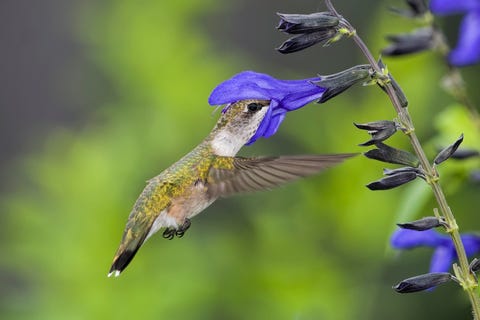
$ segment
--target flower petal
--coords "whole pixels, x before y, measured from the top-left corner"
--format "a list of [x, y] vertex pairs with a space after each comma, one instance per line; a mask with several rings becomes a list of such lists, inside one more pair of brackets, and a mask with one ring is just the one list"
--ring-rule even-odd
[[274, 108], [278, 105], [278, 101], [272, 100], [269, 107], [267, 112], [264, 118], [260, 124], [257, 130], [250, 140], [248, 141], [246, 145], [250, 145], [256, 141], [259, 137], [263, 136], [269, 125], [272, 115]]
[[434, 252], [432, 256], [430, 267], [430, 272], [447, 272], [451, 267], [456, 256], [455, 251], [452, 244], [452, 246], [441, 246], [437, 248]]
[[286, 114], [286, 112], [285, 111], [275, 115], [271, 118], [271, 119], [268, 127], [264, 134], [264, 137], [269, 137], [276, 133], [276, 130], [277, 132], [279, 126], [284, 119]]
[[[249, 99], [263, 99], [268, 100], [275, 99], [280, 102], [287, 96], [291, 94], [300, 94], [303, 96], [311, 92], [318, 94], [326, 89], [316, 87], [310, 82], [319, 80], [319, 78], [313, 78], [298, 80], [278, 80], [268, 75], [251, 71], [244, 71], [225, 81], [216, 87], [212, 92], [209, 98], [209, 105], [218, 105], [235, 102], [240, 100]], [[317, 98], [316, 96], [312, 101]]]
[[399, 229], [392, 235], [391, 239], [391, 243], [392, 247], [399, 249], [409, 249], [421, 246], [438, 247], [436, 246], [448, 245], [450, 240], [449, 238], [438, 233], [433, 230], [420, 231], [404, 229]]
[[247, 99], [259, 99], [270, 100], [269, 96], [268, 91], [260, 87], [254, 82], [246, 82], [244, 77], [243, 79], [240, 79], [236, 76], [222, 83], [213, 90], [208, 100], [210, 105], [219, 105], [236, 102], [237, 101]]
[[274, 134], [285, 117], [286, 112], [298, 109], [311, 102], [320, 99], [327, 89], [314, 84], [313, 81], [317, 81], [321, 78], [313, 78], [297, 80], [278, 80], [266, 74], [258, 73], [251, 71], [244, 71], [225, 81], [216, 87], [211, 94], [208, 101], [212, 105], [230, 104], [241, 100], [252, 99], [257, 99], [270, 100], [270, 107], [255, 134], [246, 145], [251, 144], [260, 137], [268, 137]]
[[480, 1], [476, 0], [456, 0], [458, 1], [450, 0], [430, 0], [430, 9], [434, 14], [439, 15], [445, 15], [457, 13], [461, 13], [466, 12], [472, 10], [480, 9]]
[[290, 111], [296, 110], [313, 101], [321, 98], [324, 93], [327, 89], [316, 86], [312, 83], [308, 83], [303, 86], [303, 91], [296, 92], [286, 95], [282, 102], [282, 106], [285, 110]]
[[465, 16], [461, 24], [459, 38], [456, 48], [451, 51], [449, 55], [449, 60], [452, 65], [457, 66], [464, 66], [474, 64], [480, 61], [480, 9], [469, 13]]
[[468, 234], [463, 234], [465, 235], [461, 235], [462, 242], [464, 246], [467, 256], [469, 257], [476, 254], [480, 251], [480, 238], [478, 235]]

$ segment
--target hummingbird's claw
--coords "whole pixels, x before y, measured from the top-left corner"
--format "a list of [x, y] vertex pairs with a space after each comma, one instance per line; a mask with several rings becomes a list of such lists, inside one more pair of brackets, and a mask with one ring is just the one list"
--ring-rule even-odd
[[164, 232], [163, 233], [163, 238], [170, 240], [172, 240], [174, 238], [176, 231], [175, 229], [166, 228]]
[[182, 225], [179, 226], [178, 229], [166, 228], [163, 233], [163, 237], [166, 239], [171, 240], [176, 236], [179, 238], [183, 237], [185, 233], [185, 232], [191, 225], [191, 223], [189, 219], [187, 218]]
[[187, 230], [188, 230], [191, 225], [191, 221], [187, 218], [186, 218], [183, 224], [179, 226], [180, 227], [176, 230], [175, 234], [178, 238], [182, 238]]

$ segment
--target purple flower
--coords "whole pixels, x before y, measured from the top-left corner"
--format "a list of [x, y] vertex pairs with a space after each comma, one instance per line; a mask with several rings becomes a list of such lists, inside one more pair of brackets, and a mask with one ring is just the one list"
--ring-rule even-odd
[[254, 142], [260, 137], [269, 137], [277, 131], [279, 126], [284, 119], [287, 112], [296, 110], [315, 100], [319, 103], [323, 103], [348, 89], [353, 85], [366, 79], [371, 77], [371, 67], [368, 65], [358, 65], [334, 74], [312, 78], [297, 80], [278, 80], [268, 75], [251, 71], [244, 71], [223, 82], [214, 89], [209, 98], [209, 105], [215, 105], [230, 104], [241, 100], [254, 99], [270, 100], [270, 106], [257, 131], [247, 144], [248, 145]]
[[[391, 236], [391, 244], [393, 248], [400, 249], [410, 249], [418, 247], [431, 247], [435, 249], [432, 258], [430, 266], [430, 272], [447, 272], [450, 268], [457, 257], [453, 243], [450, 237], [439, 233], [433, 230], [420, 231], [404, 229], [399, 229]], [[471, 256], [479, 252], [480, 252], [480, 236], [472, 234], [463, 234], [461, 238], [466, 251], [467, 256]]]
[[450, 63], [455, 66], [464, 66], [474, 64], [480, 62], [480, 0], [458, 0], [454, 1], [450, 0], [432, 0], [430, 3], [430, 8], [433, 13], [437, 15], [446, 15], [458, 13], [465, 15], [461, 24], [459, 39], [456, 48], [451, 51], [448, 58]]
[[278, 80], [268, 75], [251, 71], [244, 71], [225, 81], [216, 87], [211, 94], [208, 101], [210, 105], [217, 105], [228, 104], [247, 99], [259, 99], [270, 100], [270, 106], [266, 115], [262, 121], [257, 131], [247, 144], [251, 144], [256, 141], [259, 137], [269, 137], [274, 134], [285, 117], [286, 112], [296, 110], [313, 101], [320, 99], [327, 89], [314, 84], [311, 82], [320, 80], [319, 77], [299, 80]]

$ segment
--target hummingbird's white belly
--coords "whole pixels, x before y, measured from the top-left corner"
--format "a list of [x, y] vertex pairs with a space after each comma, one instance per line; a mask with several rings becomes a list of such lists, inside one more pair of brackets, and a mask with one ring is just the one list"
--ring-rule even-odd
[[173, 199], [169, 207], [160, 212], [158, 216], [155, 220], [145, 240], [162, 228], [170, 228], [177, 229], [184, 223], [186, 218], [190, 219], [205, 209], [214, 202], [217, 198], [211, 198], [207, 196], [205, 185], [198, 183], [192, 187], [192, 193], [187, 197], [182, 197]]

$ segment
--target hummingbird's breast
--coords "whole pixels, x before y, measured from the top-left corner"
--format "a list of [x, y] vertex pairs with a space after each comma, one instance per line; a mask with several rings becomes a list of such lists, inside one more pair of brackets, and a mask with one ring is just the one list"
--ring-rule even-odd
[[212, 155], [209, 148], [204, 145], [200, 145], [176, 163], [156, 177], [150, 180], [138, 202], [139, 211], [151, 212], [154, 219], [149, 236], [156, 232], [163, 227], [173, 228], [176, 229], [185, 222], [185, 219], [193, 217], [209, 206], [209, 205], [217, 199], [207, 194], [207, 188], [204, 182], [212, 163]]
[[217, 199], [210, 197], [207, 193], [207, 189], [203, 182], [197, 180], [187, 191], [185, 196], [178, 197], [172, 200], [170, 207], [168, 211], [168, 215], [173, 218], [178, 222], [183, 223], [186, 218], [191, 218], [196, 215], [202, 211], [215, 201]]

